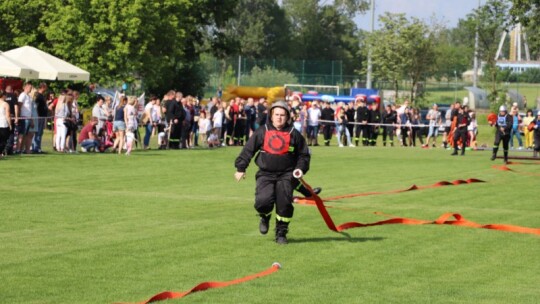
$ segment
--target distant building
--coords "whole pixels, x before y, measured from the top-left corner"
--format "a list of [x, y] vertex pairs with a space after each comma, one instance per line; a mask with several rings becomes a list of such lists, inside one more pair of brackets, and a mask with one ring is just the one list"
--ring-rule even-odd
[[503, 70], [511, 70], [513, 74], [514, 73], [518, 74], [523, 72], [529, 69], [540, 69], [540, 61], [516, 61], [498, 60], [496, 64], [497, 66]]

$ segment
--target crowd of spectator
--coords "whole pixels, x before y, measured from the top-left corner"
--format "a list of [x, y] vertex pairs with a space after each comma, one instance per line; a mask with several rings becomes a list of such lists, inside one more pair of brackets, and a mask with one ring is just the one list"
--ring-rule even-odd
[[[78, 104], [79, 92], [72, 90], [63, 90], [56, 96], [48, 91], [47, 85], [42, 83], [35, 88], [28, 82], [18, 94], [8, 85], [4, 93], [0, 91], [0, 149], [2, 156], [19, 153], [42, 153], [42, 140], [45, 127], [49, 126], [53, 134], [53, 150], [60, 153], [75, 153], [79, 144], [81, 151], [111, 152], [129, 155], [135, 146], [144, 149], [151, 149], [151, 138], [157, 136], [157, 149], [187, 149], [199, 146], [214, 148], [220, 146], [242, 146], [256, 129], [267, 121], [268, 103], [264, 98], [235, 98], [225, 101], [215, 96], [202, 105], [197, 98], [170, 90], [161, 99], [151, 95], [141, 115], [138, 110], [137, 97], [121, 96], [116, 102], [107, 97], [99, 96], [91, 111], [91, 119], [81, 127], [81, 111]], [[400, 105], [388, 104], [379, 110], [379, 104], [360, 98], [347, 104], [316, 101], [309, 103], [302, 102], [298, 97], [292, 96], [288, 102], [291, 112], [291, 123], [304, 136], [309, 146], [318, 146], [321, 134], [325, 146], [330, 146], [335, 135], [337, 147], [376, 146], [381, 136], [383, 146], [420, 146], [424, 148], [437, 147], [437, 138], [442, 135], [442, 147], [476, 148], [478, 126], [475, 113], [457, 102], [443, 113], [435, 103], [423, 118], [418, 109], [411, 107], [409, 100]], [[528, 111], [526, 117], [522, 119], [515, 104], [511, 110], [514, 120], [510, 142], [513, 147], [513, 136], [518, 140], [518, 150], [523, 148], [520, 130], [524, 131], [525, 147], [530, 148], [534, 145], [532, 132], [523, 127], [535, 120], [532, 111]], [[144, 136], [140, 135], [140, 130], [144, 130]]]

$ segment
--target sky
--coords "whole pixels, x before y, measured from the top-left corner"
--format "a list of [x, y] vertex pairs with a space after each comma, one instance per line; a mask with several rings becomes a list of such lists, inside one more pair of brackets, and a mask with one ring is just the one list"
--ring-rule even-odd
[[[378, 28], [378, 16], [384, 14], [384, 12], [399, 13], [405, 13], [407, 17], [416, 17], [425, 21], [429, 21], [434, 14], [439, 21], [444, 20], [448, 28], [456, 27], [459, 19], [465, 18], [467, 14], [472, 13], [474, 9], [478, 7], [478, 0], [375, 0], [375, 29]], [[370, 30], [370, 11], [365, 14], [360, 16], [355, 19], [356, 24], [362, 29], [366, 30]], [[485, 0], [481, 2], [485, 4]]]

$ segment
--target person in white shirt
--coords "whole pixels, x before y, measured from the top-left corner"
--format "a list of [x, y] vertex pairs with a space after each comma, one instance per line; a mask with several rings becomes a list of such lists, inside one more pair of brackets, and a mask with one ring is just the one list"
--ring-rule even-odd
[[104, 102], [104, 98], [102, 96], [98, 96], [96, 103], [93, 108], [92, 111], [92, 117], [96, 117], [98, 119], [98, 123], [96, 127], [96, 131], [97, 129], [98, 131], [102, 129], [107, 119], [107, 114], [103, 107]]
[[218, 109], [217, 110], [214, 114], [212, 121], [213, 121], [213, 125], [214, 133], [220, 140], [224, 145], [223, 140], [222, 134], [223, 118], [224, 113], [223, 112], [223, 106], [222, 102], [217, 104]]
[[211, 123], [209, 119], [207, 118], [206, 113], [205, 111], [201, 111], [200, 114], [198, 123], [199, 131], [200, 142], [202, 143], [206, 143], [209, 134], [211, 129]]
[[307, 128], [308, 144], [309, 146], [313, 145], [315, 146], [319, 146], [318, 142], [319, 124], [319, 120], [322, 114], [318, 104], [318, 101], [313, 101], [313, 102], [311, 106], [308, 110], [308, 124]]
[[29, 83], [25, 83], [23, 88], [23, 92], [19, 95], [18, 100], [20, 111], [20, 119], [18, 123], [18, 132], [19, 134], [17, 147], [17, 151], [21, 153], [24, 148], [25, 153], [30, 153], [31, 144], [33, 135], [30, 131], [34, 126], [32, 116], [34, 103], [30, 95], [29, 95], [32, 90], [33, 86]]
[[475, 150], [477, 149], [477, 143], [478, 125], [475, 112], [471, 111], [469, 112], [470, 118], [470, 123], [467, 127], [467, 129], [470, 141], [470, 147]]
[[154, 129], [160, 121], [161, 117], [159, 111], [159, 107], [155, 107], [156, 103], [159, 103], [159, 99], [155, 96], [151, 96], [150, 101], [145, 105], [144, 113], [142, 118], [142, 122], [145, 127], [145, 134], [143, 142], [143, 149], [149, 149], [150, 141], [152, 134]]
[[428, 135], [426, 140], [426, 144], [422, 146], [428, 148], [430, 139], [431, 138], [433, 137], [433, 146], [435, 149], [436, 145], [436, 141], [438, 134], [439, 126], [441, 125], [442, 121], [442, 117], [440, 111], [438, 111], [438, 105], [434, 104], [431, 110], [428, 112], [426, 117], [429, 121], [429, 128]]

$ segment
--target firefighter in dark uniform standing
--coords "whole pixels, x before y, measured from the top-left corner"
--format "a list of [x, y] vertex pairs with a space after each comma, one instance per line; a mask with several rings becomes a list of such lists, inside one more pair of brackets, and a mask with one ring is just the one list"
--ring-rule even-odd
[[460, 107], [456, 109], [455, 117], [457, 117], [456, 126], [453, 139], [454, 141], [454, 152], [450, 155], [458, 155], [458, 140], [461, 139], [461, 155], [464, 155], [467, 142], [467, 133], [468, 135], [467, 127], [470, 123], [470, 117], [468, 112]]
[[[372, 124], [380, 124], [381, 122], [381, 115], [380, 111], [376, 102], [373, 102], [370, 107], [372, 108], [369, 111], [369, 123]], [[379, 134], [379, 126], [377, 125], [371, 125], [369, 126], [370, 130], [370, 133], [369, 131], [370, 137], [369, 142], [370, 146], [376, 146], [377, 139]]]
[[180, 140], [182, 132], [182, 128], [183, 122], [185, 115], [184, 111], [180, 104], [175, 98], [175, 92], [171, 90], [167, 94], [167, 99], [164, 104], [166, 111], [166, 120], [169, 125], [170, 129], [169, 148], [174, 149], [180, 149]]
[[359, 142], [361, 135], [362, 137], [362, 142], [365, 147], [369, 144], [369, 127], [368, 123], [369, 119], [369, 111], [364, 100], [360, 100], [359, 105], [356, 112], [356, 120], [357, 124], [356, 128], [355, 141], [357, 147]]
[[392, 110], [392, 106], [391, 105], [387, 105], [385, 111], [382, 116], [382, 121], [384, 125], [383, 128], [383, 145], [386, 146], [387, 142], [387, 138], [389, 138], [389, 142], [391, 146], [394, 146], [393, 139], [394, 139], [394, 135], [395, 125], [397, 122], [397, 114], [396, 112]]
[[322, 122], [324, 139], [325, 146], [329, 146], [331, 141], [334, 122], [333, 124], [334, 118], [334, 110], [330, 107], [330, 102], [326, 101], [324, 107], [321, 112], [321, 120], [331, 121], [333, 122]]
[[258, 152], [255, 162], [259, 168], [256, 177], [255, 208], [261, 218], [259, 228], [261, 234], [266, 234], [269, 229], [269, 224], [272, 211], [276, 204], [276, 228], [275, 241], [279, 244], [286, 244], [288, 227], [293, 215], [294, 208], [292, 204], [293, 200], [293, 190], [295, 184], [293, 174], [300, 177], [309, 170], [310, 158], [308, 147], [304, 138], [290, 123], [290, 112], [286, 102], [278, 101], [271, 106], [270, 113], [270, 122], [256, 130], [235, 161], [236, 172], [234, 178], [238, 181], [244, 178], [246, 170], [253, 156]]
[[506, 165], [508, 162], [508, 153], [511, 130], [513, 125], [513, 117], [507, 113], [507, 109], [503, 104], [499, 108], [499, 113], [496, 121], [494, 125], [496, 127], [496, 131], [494, 145], [491, 160], [495, 160], [497, 155], [497, 151], [498, 151], [501, 139], [503, 143], [504, 155], [504, 161]]
[[345, 113], [347, 120], [347, 128], [349, 131], [350, 136], [353, 137], [354, 135], [354, 125], [356, 110], [355, 111], [353, 102], [349, 102], [347, 105], [346, 111]]
[[534, 131], [534, 147], [535, 157], [537, 157], [539, 152], [540, 152], [540, 109], [537, 113], [537, 116], [535, 120], [533, 121], [534, 125], [533, 129]]

